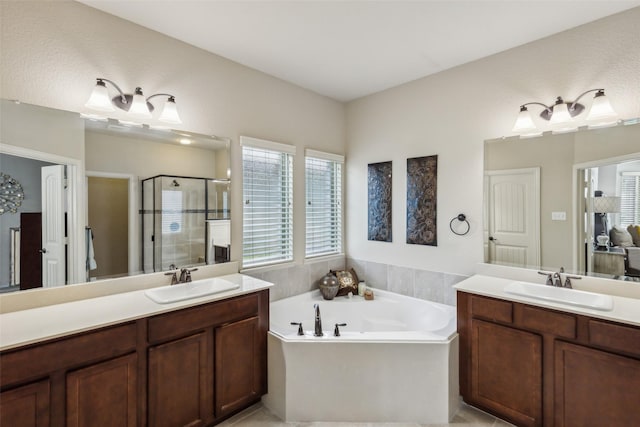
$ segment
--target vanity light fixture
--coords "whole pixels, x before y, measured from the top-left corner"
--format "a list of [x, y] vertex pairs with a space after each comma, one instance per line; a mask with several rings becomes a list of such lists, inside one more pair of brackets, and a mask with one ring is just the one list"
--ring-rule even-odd
[[[126, 112], [126, 119], [133, 121], [148, 120], [152, 119], [152, 113], [155, 109], [150, 100], [155, 97], [167, 97], [157, 121], [168, 124], [181, 124], [182, 122], [178, 114], [174, 96], [166, 93], [158, 93], [145, 98], [140, 87], [136, 87], [133, 94], [125, 94], [115, 82], [104, 78], [97, 78], [97, 83], [93, 90], [89, 99], [85, 105], [89, 109], [105, 113], [111, 113], [115, 112], [119, 109]], [[106, 83], [108, 83], [117, 90], [118, 95], [111, 99]]]
[[579, 115], [585, 110], [585, 106], [579, 102], [582, 97], [588, 93], [596, 92], [588, 114], [587, 113], [586, 122], [589, 128], [606, 127], [617, 123], [618, 117], [616, 113], [611, 106], [608, 99], [605, 94], [603, 88], [588, 90], [577, 97], [575, 101], [565, 101], [562, 97], [558, 96], [554, 104], [549, 106], [538, 102], [532, 102], [521, 105], [519, 114], [512, 131], [522, 137], [529, 137], [542, 135], [542, 131], [536, 126], [530, 113], [527, 108], [528, 105], [539, 105], [545, 108], [539, 115], [542, 119], [549, 121], [553, 133], [563, 133], [577, 130], [578, 126], [574, 118]]

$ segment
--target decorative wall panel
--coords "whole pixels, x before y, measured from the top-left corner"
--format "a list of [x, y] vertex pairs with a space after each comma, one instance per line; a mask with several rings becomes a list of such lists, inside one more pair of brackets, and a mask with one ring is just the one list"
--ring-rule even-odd
[[368, 164], [368, 240], [392, 242], [392, 161]]
[[415, 244], [437, 246], [437, 155], [407, 159], [407, 211], [406, 242], [410, 244]]

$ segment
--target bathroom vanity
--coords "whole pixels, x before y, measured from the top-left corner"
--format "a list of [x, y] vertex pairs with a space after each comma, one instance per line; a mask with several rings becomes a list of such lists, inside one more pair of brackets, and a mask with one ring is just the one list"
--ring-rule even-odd
[[520, 426], [636, 426], [640, 415], [640, 304], [640, 300], [613, 296], [613, 310], [606, 311], [570, 306], [507, 294], [502, 290], [511, 280], [482, 276], [475, 276], [457, 285], [457, 314], [460, 339], [460, 390], [464, 401]]
[[[170, 304], [157, 304], [138, 291], [26, 310], [2, 315], [3, 340], [0, 355], [0, 425], [25, 426], [184, 426], [203, 426], [216, 424], [230, 415], [258, 401], [266, 391], [266, 343], [268, 327], [269, 283], [236, 274], [228, 277], [240, 285], [237, 290]], [[21, 320], [36, 325], [21, 328], [24, 344], [13, 334], [4, 335], [12, 327], [19, 329]], [[38, 331], [54, 338], [37, 338]], [[65, 322], [74, 327], [64, 334]]]

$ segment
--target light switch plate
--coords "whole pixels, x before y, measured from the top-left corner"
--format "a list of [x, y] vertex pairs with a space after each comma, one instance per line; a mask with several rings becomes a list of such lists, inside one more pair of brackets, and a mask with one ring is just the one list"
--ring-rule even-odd
[[552, 212], [551, 215], [551, 219], [555, 221], [565, 221], [566, 219], [566, 212]]

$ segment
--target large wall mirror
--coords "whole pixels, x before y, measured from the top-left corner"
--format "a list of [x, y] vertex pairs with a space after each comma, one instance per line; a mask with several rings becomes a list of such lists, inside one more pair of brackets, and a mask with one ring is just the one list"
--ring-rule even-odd
[[563, 268], [569, 273], [636, 281], [640, 281], [640, 242], [637, 233], [640, 222], [640, 125], [634, 120], [612, 127], [523, 139], [512, 137], [485, 141], [484, 230], [484, 246], [485, 262], [503, 265], [553, 271]]
[[74, 113], [2, 100], [2, 135], [0, 151], [0, 171], [20, 184], [23, 196], [19, 207], [0, 213], [0, 236], [2, 248], [0, 259], [0, 292], [47, 287], [230, 261], [230, 140], [187, 132], [127, 125], [111, 120], [91, 120]]

